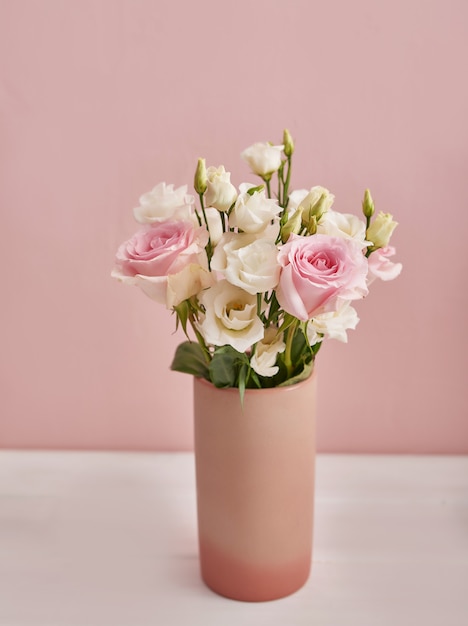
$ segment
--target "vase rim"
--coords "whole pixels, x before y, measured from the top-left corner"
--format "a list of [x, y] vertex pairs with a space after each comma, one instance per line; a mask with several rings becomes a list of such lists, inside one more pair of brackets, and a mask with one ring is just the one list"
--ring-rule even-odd
[[[316, 374], [315, 366], [310, 375], [305, 379], [291, 385], [287, 385], [264, 388], [245, 388], [245, 394], [261, 392], [268, 392], [273, 393], [291, 391], [298, 389], [298, 388], [306, 385]], [[216, 387], [212, 382], [205, 379], [205, 378], [193, 376], [194, 382], [197, 381], [201, 384], [224, 392], [231, 392], [239, 393], [239, 387]]]

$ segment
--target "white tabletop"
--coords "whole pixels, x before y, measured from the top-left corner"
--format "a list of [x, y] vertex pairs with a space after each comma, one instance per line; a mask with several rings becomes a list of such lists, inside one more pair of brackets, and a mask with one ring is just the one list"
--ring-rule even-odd
[[318, 457], [313, 569], [307, 585], [294, 595], [278, 601], [255, 604], [236, 602], [218, 596], [203, 586], [198, 573], [193, 455], [189, 453], [152, 454], [0, 451], [0, 626], [170, 626], [174, 625], [235, 626], [466, 626], [468, 622], [468, 457], [433, 457], [322, 455]]

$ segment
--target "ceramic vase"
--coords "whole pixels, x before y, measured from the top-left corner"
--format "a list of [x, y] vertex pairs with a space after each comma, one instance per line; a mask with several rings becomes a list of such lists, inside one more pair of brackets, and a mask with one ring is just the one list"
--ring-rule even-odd
[[277, 599], [291, 594], [303, 586], [308, 578], [311, 565], [313, 521], [315, 441], [316, 373], [311, 378], [294, 385], [269, 389], [246, 390], [242, 407], [238, 388], [218, 389], [204, 379], [194, 378], [195, 451], [199, 547], [201, 575], [206, 585], [219, 594], [240, 601], [263, 601]]

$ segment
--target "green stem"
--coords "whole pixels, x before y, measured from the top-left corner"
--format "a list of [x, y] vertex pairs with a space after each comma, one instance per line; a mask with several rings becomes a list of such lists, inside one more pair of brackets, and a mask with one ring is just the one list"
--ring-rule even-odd
[[196, 208], [195, 209], [195, 213], [199, 226], [203, 225], [202, 224], [202, 221], [198, 212]]
[[190, 323], [199, 344], [204, 354], [207, 363], [210, 363], [211, 359], [211, 355], [202, 335], [197, 328], [194, 319], [193, 314], [189, 314], [189, 319]]
[[211, 238], [207, 219], [205, 209], [203, 197], [203, 194], [199, 194], [200, 202], [201, 207], [204, 220], [208, 233], [209, 237], [206, 249], [208, 261], [208, 268], [211, 272], [211, 265], [212, 249]]
[[296, 329], [297, 324], [295, 323], [288, 328], [286, 335], [285, 361], [285, 365], [287, 369], [288, 379], [292, 374], [293, 370], [292, 357], [292, 344]]
[[278, 171], [278, 203], [282, 208], [283, 207], [281, 198], [282, 196], [282, 188], [284, 188], [284, 182], [283, 173], [284, 167], [284, 163], [283, 161]]
[[283, 202], [284, 208], [286, 208], [288, 201], [288, 195], [290, 182], [291, 172], [291, 164], [292, 158], [290, 155], [288, 158], [288, 168], [286, 180], [283, 190]]
[[269, 199], [271, 198], [271, 194], [270, 179], [266, 180], [265, 178], [264, 180], [266, 184], [267, 194]]

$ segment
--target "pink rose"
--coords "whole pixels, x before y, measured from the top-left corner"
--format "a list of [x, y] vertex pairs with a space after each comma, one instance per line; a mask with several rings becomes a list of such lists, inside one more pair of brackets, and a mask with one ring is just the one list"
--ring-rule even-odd
[[379, 278], [384, 281], [394, 280], [401, 272], [402, 268], [402, 263], [394, 263], [387, 258], [395, 255], [395, 248], [391, 246], [386, 246], [386, 247], [378, 249], [371, 253], [368, 259], [369, 271], [369, 284], [377, 278]]
[[337, 297], [349, 300], [360, 299], [369, 293], [366, 284], [368, 264], [362, 250], [362, 245], [353, 240], [319, 234], [305, 237], [292, 234], [287, 243], [280, 248], [278, 260], [282, 268], [277, 294], [278, 301], [284, 310], [302, 321], [306, 321], [323, 312], [336, 310]]
[[[208, 231], [203, 227], [195, 227], [192, 222], [167, 220], [162, 222], [158, 222], [139, 231], [129, 240], [125, 242], [119, 247], [116, 257], [116, 266], [111, 275], [124, 282], [139, 286], [149, 297], [171, 308], [196, 293], [204, 286], [204, 274], [208, 278], [206, 254], [204, 248], [208, 241]], [[179, 274], [184, 280], [171, 281], [170, 297], [167, 290], [168, 276], [174, 277]], [[192, 266], [190, 272], [185, 268]], [[175, 294], [173, 288], [177, 285]]]

